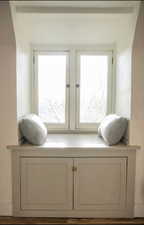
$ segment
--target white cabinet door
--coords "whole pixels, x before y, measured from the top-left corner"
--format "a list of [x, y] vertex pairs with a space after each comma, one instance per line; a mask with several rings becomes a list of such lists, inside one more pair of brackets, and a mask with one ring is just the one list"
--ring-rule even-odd
[[73, 174], [72, 169], [73, 163], [73, 159], [51, 158], [21, 158], [21, 201], [21, 209], [25, 210], [29, 209], [34, 210], [59, 210], [63, 209], [67, 210], [72, 209], [72, 202]]
[[94, 159], [91, 158], [87, 159], [75, 159], [74, 164], [77, 169], [74, 175], [74, 188], [75, 186], [74, 195], [75, 209], [82, 210], [82, 209], [93, 210], [112, 210], [124, 209], [126, 202], [126, 158], [96, 158]]

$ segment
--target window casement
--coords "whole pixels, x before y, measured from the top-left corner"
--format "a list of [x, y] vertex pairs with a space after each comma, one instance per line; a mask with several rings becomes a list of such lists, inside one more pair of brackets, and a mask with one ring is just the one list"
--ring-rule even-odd
[[109, 50], [102, 51], [98, 51], [93, 48], [89, 49], [81, 48], [80, 51], [77, 47], [73, 48], [53, 48], [41, 50], [33, 50], [33, 85], [32, 92], [33, 112], [39, 115], [48, 127], [49, 130], [60, 131], [78, 132], [85, 131], [97, 131], [97, 128], [102, 119], [108, 114], [113, 112], [114, 100], [113, 93], [114, 95], [114, 80], [112, 71], [113, 51]]

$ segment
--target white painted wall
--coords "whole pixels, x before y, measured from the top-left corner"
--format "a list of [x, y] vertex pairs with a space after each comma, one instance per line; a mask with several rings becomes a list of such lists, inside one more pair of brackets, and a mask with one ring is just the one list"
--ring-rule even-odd
[[58, 43], [63, 44], [106, 44], [117, 43], [122, 40], [124, 34], [129, 37], [129, 32], [131, 32], [131, 26], [132, 14], [72, 14], [39, 14], [35, 13], [33, 14], [17, 13], [17, 27], [20, 36], [22, 40], [28, 43], [49, 44], [54, 43], [54, 44]]
[[121, 48], [117, 49], [116, 69], [116, 113], [129, 119], [130, 119], [131, 113], [131, 57], [132, 45], [130, 46], [128, 42], [127, 45], [123, 48]]
[[131, 107], [132, 115], [132, 119], [130, 125], [130, 143], [133, 144], [137, 144], [141, 146], [141, 150], [137, 152], [136, 169], [136, 193], [135, 198], [136, 204], [135, 209], [136, 207], [136, 216], [140, 216], [144, 217], [144, 2], [141, 3], [139, 18], [138, 16], [138, 18], [136, 27], [134, 40], [133, 44], [132, 61], [132, 109]]
[[30, 75], [31, 67], [31, 59], [30, 50], [29, 46], [24, 44], [23, 41], [21, 44], [18, 40], [17, 42], [17, 111], [18, 119], [25, 114], [27, 114], [31, 112], [31, 73]]
[[131, 19], [131, 23], [129, 23], [129, 35], [127, 35], [124, 31], [123, 33], [123, 37], [119, 42], [117, 46], [117, 50], [116, 67], [116, 113], [125, 117], [129, 119], [131, 118], [131, 75], [132, 59], [131, 61], [132, 55], [132, 48], [135, 30], [136, 24], [137, 19], [139, 11], [139, 4], [135, 9], [133, 13], [133, 15]]
[[19, 32], [21, 32], [21, 30], [17, 29], [17, 19], [16, 10], [14, 6], [13, 8], [13, 2], [10, 2], [10, 6], [13, 23], [16, 41], [16, 68], [17, 68], [16, 72], [17, 92], [17, 120], [19, 120], [23, 115], [31, 112], [31, 91], [30, 93], [31, 87], [31, 73], [30, 75], [31, 69], [30, 49], [30, 48], [27, 42], [25, 43]]
[[10, 11], [9, 4], [5, 1], [0, 1], [0, 17], [1, 15], [0, 24], [0, 28], [1, 32], [0, 37], [0, 215], [10, 215], [12, 207], [11, 202], [12, 204], [12, 198], [11, 194], [12, 190], [11, 171], [11, 156], [10, 152], [6, 148], [7, 145], [13, 144], [17, 144], [17, 133], [16, 110], [16, 48], [15, 39]]

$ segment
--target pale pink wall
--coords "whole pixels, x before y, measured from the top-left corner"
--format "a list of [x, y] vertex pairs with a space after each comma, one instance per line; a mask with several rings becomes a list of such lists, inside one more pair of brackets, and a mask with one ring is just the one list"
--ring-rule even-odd
[[137, 144], [141, 146], [141, 150], [137, 151], [136, 168], [136, 193], [135, 197], [136, 205], [136, 216], [143, 216], [144, 218], [144, 2], [142, 2], [141, 5], [136, 27], [134, 40], [133, 44], [132, 59], [132, 100], [131, 105], [132, 119], [130, 125], [130, 143], [133, 144]]
[[11, 213], [11, 189], [12, 191], [11, 184], [11, 156], [10, 152], [6, 148], [6, 146], [12, 144], [17, 144], [17, 133], [16, 110], [16, 46], [15, 39], [12, 22], [10, 11], [9, 3], [5, 1], [4, 2], [0, 1], [0, 215], [5, 215]]

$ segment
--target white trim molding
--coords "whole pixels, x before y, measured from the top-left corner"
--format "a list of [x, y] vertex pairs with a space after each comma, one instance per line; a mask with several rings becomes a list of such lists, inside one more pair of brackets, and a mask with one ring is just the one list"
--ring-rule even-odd
[[12, 216], [12, 202], [10, 201], [0, 201], [0, 216]]
[[144, 203], [136, 203], [135, 205], [134, 216], [137, 217], [144, 217]]
[[13, 1], [12, 3], [18, 13], [132, 13], [139, 3], [140, 1], [91, 1], [39, 1], [35, 2], [31, 1]]

